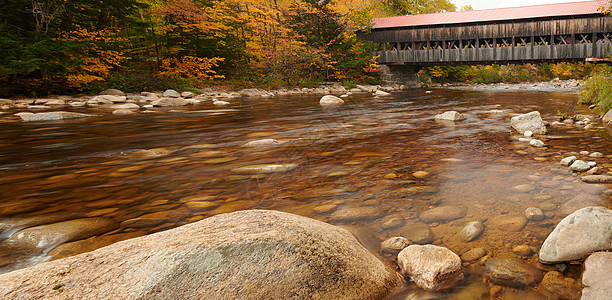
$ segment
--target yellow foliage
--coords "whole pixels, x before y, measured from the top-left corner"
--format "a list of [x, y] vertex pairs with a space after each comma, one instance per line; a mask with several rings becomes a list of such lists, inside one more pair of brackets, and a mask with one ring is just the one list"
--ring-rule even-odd
[[200, 83], [206, 80], [222, 78], [225, 76], [216, 74], [213, 68], [218, 66], [218, 62], [223, 61], [224, 58], [215, 57], [211, 58], [203, 58], [191, 56], [185, 56], [178, 58], [169, 58], [162, 61], [161, 67], [163, 70], [160, 75], [168, 77], [196, 79]]

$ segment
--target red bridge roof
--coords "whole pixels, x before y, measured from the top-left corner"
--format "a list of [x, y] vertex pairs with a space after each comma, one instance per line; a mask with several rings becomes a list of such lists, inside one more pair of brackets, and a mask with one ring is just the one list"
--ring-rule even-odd
[[468, 11], [402, 16], [382, 18], [374, 19], [374, 24], [373, 29], [378, 29], [398, 27], [430, 26], [450, 24], [472, 23], [479, 22], [504, 21], [510, 20], [552, 17], [584, 15], [595, 14], [601, 13], [602, 7], [609, 7], [608, 1], [603, 0], [598, 0], [594, 1], [588, 1], [565, 3], [504, 8]]

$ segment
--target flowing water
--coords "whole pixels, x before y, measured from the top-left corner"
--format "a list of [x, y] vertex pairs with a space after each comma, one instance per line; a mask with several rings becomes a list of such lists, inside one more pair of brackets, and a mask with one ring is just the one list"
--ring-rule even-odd
[[[366, 247], [390, 265], [394, 265], [393, 256], [380, 254], [380, 242], [393, 236], [403, 236], [415, 243], [431, 243], [444, 246], [459, 254], [476, 247], [483, 247], [491, 257], [517, 256], [511, 250], [516, 245], [527, 245], [536, 251], [557, 223], [573, 208], [591, 204], [611, 206], [606, 186], [585, 184], [558, 162], [570, 153], [586, 150], [612, 155], [609, 133], [600, 125], [588, 130], [574, 126], [551, 127], [548, 135], [541, 138], [548, 146], [541, 148], [531, 147], [510, 131], [509, 120], [512, 114], [539, 110], [545, 120], [554, 121], [559, 113], [590, 113], [575, 105], [577, 97], [575, 93], [448, 90], [413, 90], [378, 99], [368, 96], [353, 96], [341, 107], [326, 108], [318, 105], [319, 95], [236, 100], [225, 110], [207, 103], [187, 109], [155, 110], [134, 115], [118, 116], [90, 109], [79, 110], [100, 115], [92, 118], [64, 121], [27, 123], [8, 118], [0, 119], [0, 188], [0, 239], [0, 269], [4, 272], [98, 248], [117, 241], [169, 229], [217, 214], [246, 209], [270, 209], [290, 212], [343, 226], [353, 232]], [[410, 282], [394, 291], [393, 299], [440, 298], [478, 299], [490, 297], [478, 263], [465, 267], [466, 281], [450, 291], [423, 294]], [[530, 206], [545, 208], [546, 219], [530, 221], [519, 231], [508, 232], [496, 227], [496, 218], [521, 214]], [[421, 212], [437, 206], [455, 206], [467, 211], [464, 217], [447, 222], [425, 224], [418, 219]], [[297, 168], [284, 172], [249, 174], [235, 170], [241, 167], [262, 164], [297, 164]], [[481, 220], [487, 228], [480, 237], [468, 243], [461, 242], [456, 236], [467, 222]], [[455, 109], [468, 117], [460, 122], [435, 122], [433, 115]], [[269, 138], [278, 139], [279, 145], [244, 147], [246, 142]], [[612, 168], [610, 157], [592, 159], [605, 169]], [[28, 229], [34, 242], [20, 236], [18, 230], [32, 226], [41, 226]], [[569, 267], [568, 276], [580, 277], [579, 266]], [[529, 254], [525, 260], [537, 266], [537, 257]], [[83, 223], [65, 221], [85, 218]]]

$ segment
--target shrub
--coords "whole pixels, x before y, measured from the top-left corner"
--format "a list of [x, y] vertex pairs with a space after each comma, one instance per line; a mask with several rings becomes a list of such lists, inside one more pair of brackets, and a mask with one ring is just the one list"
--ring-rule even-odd
[[585, 80], [580, 88], [579, 103], [586, 104], [595, 104], [595, 109], [602, 115], [612, 108], [612, 70], [608, 68], [600, 72]]

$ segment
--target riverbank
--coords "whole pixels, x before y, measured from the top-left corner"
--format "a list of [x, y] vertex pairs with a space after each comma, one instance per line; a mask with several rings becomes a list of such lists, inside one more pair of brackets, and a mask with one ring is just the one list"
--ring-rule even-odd
[[505, 90], [514, 91], [545, 91], [549, 92], [560, 91], [564, 91], [577, 92], [580, 85], [580, 81], [575, 79], [566, 80], [552, 79], [554, 80], [543, 82], [513, 83], [476, 84], [470, 83], [431, 84], [428, 88], [442, 88], [464, 90], [491, 91], [501, 91]]

